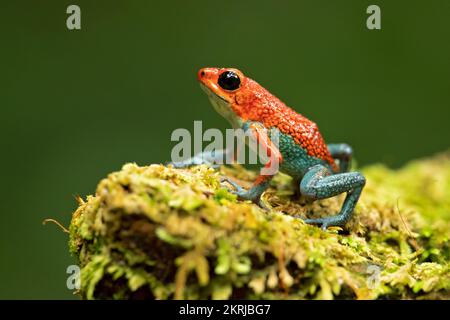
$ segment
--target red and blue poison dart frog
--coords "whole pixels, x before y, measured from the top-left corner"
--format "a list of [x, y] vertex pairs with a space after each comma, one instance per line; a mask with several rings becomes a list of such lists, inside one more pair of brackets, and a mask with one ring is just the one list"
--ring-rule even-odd
[[[232, 68], [204, 68], [198, 71], [198, 80], [217, 112], [227, 119], [233, 127], [249, 130], [259, 144], [266, 150], [270, 159], [265, 166], [269, 167], [273, 165], [272, 161], [278, 161], [278, 170], [291, 176], [299, 187], [300, 194], [310, 200], [325, 199], [346, 192], [347, 194], [340, 212], [333, 216], [314, 219], [303, 219], [306, 223], [320, 225], [324, 230], [329, 226], [343, 226], [351, 218], [355, 207], [365, 184], [365, 178], [360, 172], [348, 172], [352, 151], [351, 147], [346, 144], [325, 144], [316, 124], [287, 106], [255, 81], [247, 77], [239, 70]], [[222, 182], [231, 184], [235, 190], [229, 190], [243, 200], [250, 200], [264, 207], [261, 197], [276, 172], [268, 174], [260, 174], [254, 183], [248, 190], [227, 178], [223, 178]], [[212, 159], [223, 157], [225, 151], [213, 154], [201, 154], [180, 163], [174, 163], [174, 167], [184, 167], [204, 163], [211, 163]], [[273, 143], [271, 137], [276, 132], [278, 143]]]

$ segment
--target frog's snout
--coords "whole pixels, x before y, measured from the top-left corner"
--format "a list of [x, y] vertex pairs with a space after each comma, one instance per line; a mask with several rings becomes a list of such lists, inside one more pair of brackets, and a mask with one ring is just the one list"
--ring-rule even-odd
[[218, 75], [218, 69], [216, 68], [201, 68], [198, 72], [197, 76], [199, 81], [214, 80]]
[[204, 68], [203, 68], [199, 70], [198, 73], [198, 80], [200, 80], [205, 77], [206, 73]]

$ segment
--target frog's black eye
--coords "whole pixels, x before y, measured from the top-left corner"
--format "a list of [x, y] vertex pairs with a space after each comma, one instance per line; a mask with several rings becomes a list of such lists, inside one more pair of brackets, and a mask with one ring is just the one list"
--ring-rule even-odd
[[225, 71], [219, 76], [218, 83], [220, 87], [226, 90], [232, 91], [237, 89], [240, 87], [241, 81], [239, 77], [235, 72], [229, 71]]

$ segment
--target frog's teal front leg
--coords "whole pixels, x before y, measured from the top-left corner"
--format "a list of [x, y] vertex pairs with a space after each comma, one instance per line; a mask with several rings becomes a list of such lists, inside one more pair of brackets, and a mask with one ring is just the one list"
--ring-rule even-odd
[[317, 165], [310, 168], [303, 178], [300, 185], [301, 194], [314, 200], [332, 197], [347, 191], [347, 195], [340, 212], [335, 216], [313, 219], [305, 219], [304, 222], [312, 224], [320, 224], [324, 230], [329, 226], [343, 226], [352, 217], [353, 211], [359, 198], [365, 183], [365, 179], [363, 175], [357, 172], [333, 174], [328, 168], [322, 165]]
[[220, 150], [215, 150], [208, 152], [209, 151], [199, 153], [193, 157], [190, 158], [183, 161], [177, 162], [170, 162], [169, 164], [173, 165], [173, 167], [178, 168], [185, 168], [197, 165], [205, 164], [214, 168], [218, 168], [221, 164], [225, 164], [228, 160], [233, 158], [233, 152], [227, 149], [222, 149]]
[[275, 145], [270, 139], [265, 128], [260, 123], [254, 122], [248, 122], [242, 127], [246, 130], [250, 130], [251, 135], [255, 138], [260, 147], [260, 151], [264, 151], [269, 159], [260, 174], [255, 181], [250, 189], [246, 190], [234, 182], [227, 178], [223, 178], [221, 182], [228, 182], [236, 189], [233, 191], [229, 190], [243, 200], [250, 200], [262, 207], [267, 209], [267, 207], [261, 200], [261, 196], [268, 187], [274, 175], [278, 172], [282, 159], [281, 153]]

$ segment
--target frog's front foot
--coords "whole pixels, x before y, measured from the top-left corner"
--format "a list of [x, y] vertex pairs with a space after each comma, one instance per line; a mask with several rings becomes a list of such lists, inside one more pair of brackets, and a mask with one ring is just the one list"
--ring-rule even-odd
[[215, 169], [218, 169], [221, 165], [226, 163], [226, 161], [232, 156], [232, 151], [225, 149], [220, 150], [207, 151], [196, 154], [192, 157], [185, 160], [176, 162], [174, 161], [168, 163], [165, 165], [171, 165], [175, 168], [187, 168], [193, 166], [202, 165], [206, 165]]
[[[249, 200], [266, 210], [270, 210], [270, 208], [262, 201], [261, 194], [258, 189], [253, 188], [249, 188], [251, 189], [247, 190], [242, 187], [235, 182], [230, 179], [226, 177], [222, 177], [220, 181], [221, 181], [221, 186], [226, 189], [231, 193], [237, 196], [239, 200]], [[232, 186], [235, 190], [230, 189], [225, 183], [227, 183]]]
[[216, 164], [204, 159], [202, 159], [199, 157], [194, 157], [184, 161], [176, 162], [170, 162], [166, 163], [166, 166], [171, 164], [174, 168], [181, 169], [188, 168], [193, 166], [202, 165], [206, 165], [214, 169], [218, 169], [220, 166], [220, 164]]
[[[229, 192], [239, 196], [247, 191], [235, 182], [227, 177], [223, 177], [220, 179], [221, 185], [221, 186], [229, 191]], [[232, 186], [235, 190], [230, 189], [226, 184], [228, 184]]]

